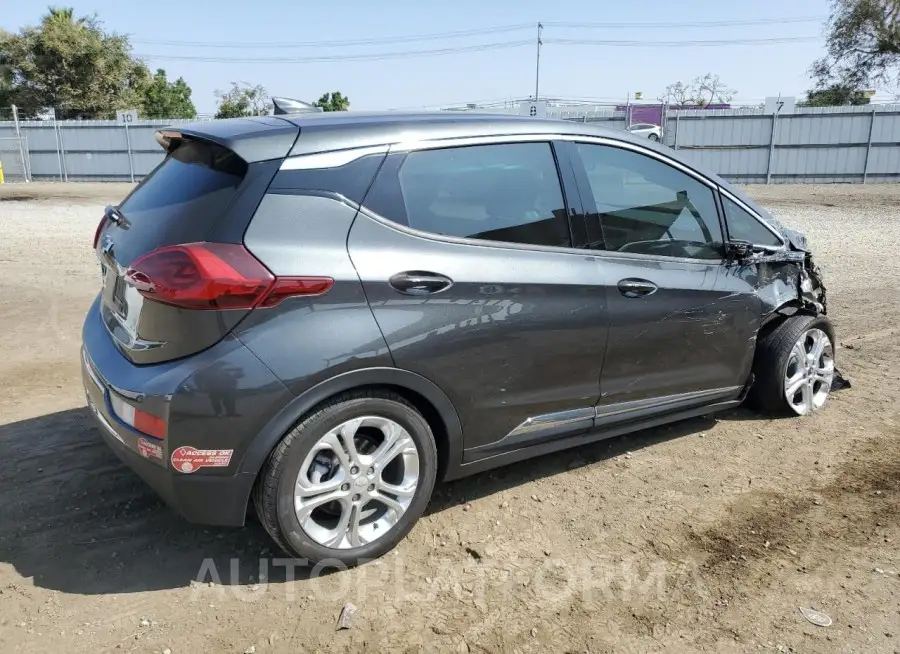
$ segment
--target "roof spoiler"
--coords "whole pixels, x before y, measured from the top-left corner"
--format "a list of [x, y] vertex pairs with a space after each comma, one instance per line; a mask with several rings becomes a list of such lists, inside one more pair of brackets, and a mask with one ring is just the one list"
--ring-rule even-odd
[[279, 97], [272, 97], [273, 107], [273, 115], [284, 115], [322, 112], [323, 109], [312, 104], [294, 99]]
[[183, 139], [183, 135], [180, 131], [172, 129], [161, 129], [154, 132], [154, 137], [157, 142], [167, 153], [171, 151], [176, 144]]

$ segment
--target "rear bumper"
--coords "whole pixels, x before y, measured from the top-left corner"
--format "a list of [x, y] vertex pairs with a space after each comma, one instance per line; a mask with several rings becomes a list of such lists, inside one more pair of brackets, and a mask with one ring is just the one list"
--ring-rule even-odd
[[[104, 440], [119, 458], [136, 473], [169, 505], [190, 522], [209, 525], [238, 526], [244, 524], [249, 496], [256, 476], [255, 472], [240, 472], [240, 463], [250, 444], [272, 415], [293, 396], [237, 339], [228, 338], [195, 357], [153, 366], [136, 366], [120, 354], [100, 321], [96, 302], [85, 320], [81, 367], [86, 400]], [[167, 420], [168, 432], [163, 440], [141, 434], [120, 420], [113, 411], [110, 398], [114, 392], [133, 399]], [[228, 452], [226, 465], [196, 468], [184, 473], [172, 465], [172, 454], [180, 448]], [[237, 381], [222, 389], [221, 377]]]

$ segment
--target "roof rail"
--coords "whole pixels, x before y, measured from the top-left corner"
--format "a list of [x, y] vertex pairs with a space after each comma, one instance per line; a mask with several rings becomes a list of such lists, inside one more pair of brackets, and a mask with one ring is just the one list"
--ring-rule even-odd
[[273, 107], [273, 114], [278, 115], [297, 114], [321, 112], [324, 110], [312, 104], [295, 99], [280, 97], [272, 97]]

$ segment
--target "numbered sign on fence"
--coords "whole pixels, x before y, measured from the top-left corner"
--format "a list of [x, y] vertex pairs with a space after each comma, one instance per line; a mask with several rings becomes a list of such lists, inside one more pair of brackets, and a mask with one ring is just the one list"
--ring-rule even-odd
[[135, 123], [138, 119], [138, 114], [136, 109], [132, 109], [128, 110], [123, 110], [117, 111], [117, 122], [120, 124], [130, 124]]

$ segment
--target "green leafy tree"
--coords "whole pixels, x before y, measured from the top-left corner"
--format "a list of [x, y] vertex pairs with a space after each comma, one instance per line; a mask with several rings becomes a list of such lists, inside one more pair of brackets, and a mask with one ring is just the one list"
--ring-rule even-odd
[[0, 107], [7, 106], [14, 103], [10, 96], [13, 85], [13, 71], [11, 67], [8, 63], [3, 63], [4, 56], [1, 54], [7, 51], [10, 46], [8, 45], [12, 35], [0, 28]]
[[887, 83], [900, 77], [900, 0], [833, 0], [832, 12], [827, 25], [826, 56], [813, 63], [811, 72], [817, 83], [817, 90], [825, 90], [829, 88], [862, 89], [881, 83]]
[[313, 104], [327, 112], [336, 111], [347, 111], [350, 106], [350, 100], [339, 92], [333, 92], [329, 93], [325, 93], [315, 102]]
[[38, 26], [27, 26], [17, 33], [3, 36], [0, 51], [0, 77], [6, 77], [5, 91], [0, 87], [4, 103], [19, 105], [23, 117], [33, 117], [48, 108], [55, 108], [57, 117], [63, 119], [79, 118], [90, 119], [114, 118], [116, 110], [139, 106], [140, 90], [148, 81], [149, 72], [144, 64], [133, 57], [127, 37], [104, 31], [101, 22], [94, 16], [76, 17], [72, 8], [50, 8]]
[[159, 118], [163, 119], [176, 118], [196, 118], [196, 109], [191, 99], [191, 89], [181, 76], [173, 82], [169, 82], [164, 69], [159, 69], [141, 90], [141, 99], [140, 114], [141, 118]]
[[799, 103], [802, 106], [813, 107], [847, 105], [864, 105], [870, 103], [870, 97], [865, 91], [850, 88], [838, 85], [834, 85], [824, 88], [807, 91], [807, 97], [803, 102]]
[[267, 90], [261, 85], [253, 86], [245, 82], [233, 82], [231, 88], [226, 91], [216, 90], [216, 94], [219, 104], [215, 119], [267, 115], [272, 107]]

